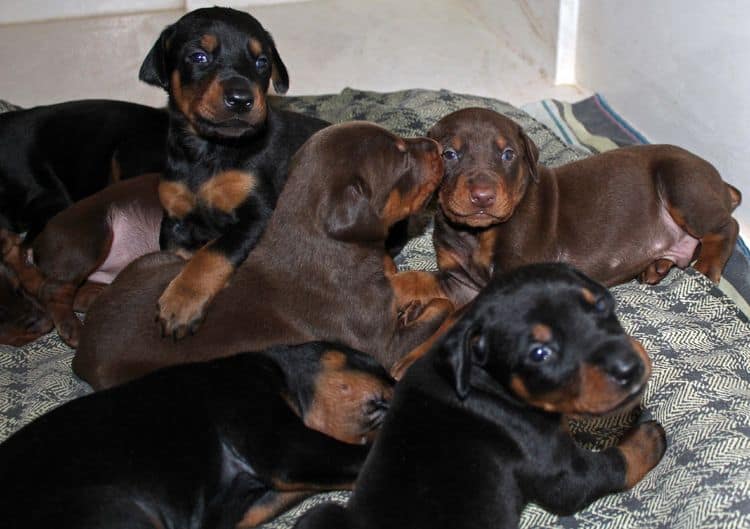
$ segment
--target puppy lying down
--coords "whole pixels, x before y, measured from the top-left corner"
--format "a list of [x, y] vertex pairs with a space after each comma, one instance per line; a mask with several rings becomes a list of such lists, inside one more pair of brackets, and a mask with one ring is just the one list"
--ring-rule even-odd
[[541, 264], [522, 267], [507, 275], [496, 276], [447, 335], [430, 352], [412, 365], [397, 385], [389, 413], [356, 482], [354, 492], [346, 508], [329, 503], [312, 510], [297, 523], [296, 529], [326, 528], [387, 529], [400, 527], [414, 529], [492, 529], [517, 527], [522, 508], [531, 501], [556, 514], [571, 515], [601, 496], [633, 487], [658, 463], [666, 450], [665, 432], [656, 421], [639, 424], [627, 433], [617, 446], [596, 453], [576, 445], [566, 428], [566, 415], [602, 415], [625, 410], [639, 403], [652, 367], [644, 348], [624, 332], [615, 315], [613, 298], [606, 289], [565, 264]]

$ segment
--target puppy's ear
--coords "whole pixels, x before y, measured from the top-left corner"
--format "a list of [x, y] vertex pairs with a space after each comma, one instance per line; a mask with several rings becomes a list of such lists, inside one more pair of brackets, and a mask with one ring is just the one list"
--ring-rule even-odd
[[525, 151], [525, 155], [529, 170], [530, 173], [534, 182], [539, 182], [538, 171], [538, 162], [539, 152], [537, 147], [533, 141], [521, 128], [520, 130], [520, 135], [524, 144]]
[[333, 194], [329, 203], [332, 207], [325, 218], [324, 224], [327, 233], [335, 239], [353, 242], [362, 242], [384, 240], [388, 233], [383, 226], [383, 222], [371, 204], [368, 194], [360, 184], [348, 184], [342, 192]]
[[285, 94], [289, 88], [289, 78], [287, 70], [280, 56], [273, 39], [270, 33], [266, 32], [267, 39], [270, 42], [273, 56], [271, 59], [272, 65], [272, 70], [271, 77], [274, 89], [277, 94]]
[[169, 45], [175, 31], [174, 25], [170, 25], [165, 28], [147, 55], [142, 64], [139, 73], [139, 79], [149, 84], [161, 87], [167, 91], [169, 82], [169, 73], [166, 61]]
[[474, 364], [485, 365], [487, 358], [487, 350], [486, 339], [475, 319], [464, 317], [452, 329], [439, 346], [440, 350], [435, 361], [436, 368], [449, 382], [453, 387], [458, 397], [462, 400], [466, 398], [470, 391], [470, 381], [472, 366]]

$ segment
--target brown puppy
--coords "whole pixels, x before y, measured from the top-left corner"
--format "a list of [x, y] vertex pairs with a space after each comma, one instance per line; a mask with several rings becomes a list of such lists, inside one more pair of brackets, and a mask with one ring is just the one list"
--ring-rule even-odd
[[730, 215], [742, 199], [739, 191], [722, 180], [716, 169], [704, 160], [680, 148], [664, 144], [622, 148], [551, 169], [537, 164], [538, 149], [515, 122], [491, 110], [471, 108], [455, 112], [441, 119], [427, 134], [442, 144], [446, 175], [438, 196], [441, 212], [437, 215], [434, 236], [443, 289], [458, 307], [471, 300], [495, 273], [507, 271], [524, 264], [549, 261], [567, 261], [608, 287], [637, 277], [650, 285], [659, 282], [674, 265], [684, 269], [696, 256], [695, 268], [717, 283], [738, 236], [738, 224]]
[[422, 208], [441, 180], [443, 169], [438, 144], [428, 138], [402, 139], [371, 123], [350, 123], [330, 127], [314, 134], [293, 157], [289, 177], [267, 229], [256, 248], [239, 268], [230, 285], [218, 294], [200, 332], [177, 342], [162, 339], [158, 327], [153, 324], [153, 309], [161, 292], [185, 264], [178, 256], [162, 253], [144, 257], [129, 265], [94, 303], [89, 312], [72, 368], [97, 389], [115, 385], [163, 366], [230, 355], [245, 350], [259, 350], [274, 344], [295, 344], [317, 339], [343, 343], [373, 355], [386, 367], [429, 337], [453, 308], [446, 299], [432, 300], [422, 297], [422, 290], [429, 290], [430, 274], [415, 272], [396, 274], [394, 265], [384, 248], [390, 226]]
[[[98, 294], [127, 264], [138, 257], [159, 250], [158, 240], [162, 211], [157, 192], [159, 174], [152, 173], [116, 183], [76, 203], [54, 216], [27, 249], [18, 235], [0, 229], [0, 244], [4, 249], [0, 264], [4, 264], [17, 279], [24, 292], [17, 293], [16, 298], [23, 295], [33, 298], [53, 322], [62, 340], [72, 347], [77, 347], [82, 326], [74, 311], [85, 312]], [[0, 318], [0, 322], [15, 320], [27, 321], [39, 310], [35, 305], [18, 301]], [[37, 333], [16, 333], [15, 345], [21, 345], [37, 337]]]

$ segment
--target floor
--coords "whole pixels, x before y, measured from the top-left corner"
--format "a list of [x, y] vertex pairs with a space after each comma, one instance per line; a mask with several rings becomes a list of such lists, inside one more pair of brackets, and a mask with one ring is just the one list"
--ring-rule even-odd
[[[292, 78], [289, 95], [338, 92], [345, 87], [386, 91], [407, 88], [445, 88], [460, 92], [489, 96], [520, 104], [548, 97], [574, 101], [590, 94], [576, 86], [553, 86], [556, 14], [538, 3], [518, 2], [514, 9], [494, 12], [490, 2], [415, 0], [379, 0], [375, 2], [351, 2], [347, 0], [317, 0], [310, 2], [261, 6], [248, 9], [273, 35]], [[0, 78], [0, 98], [25, 107], [82, 98], [110, 98], [160, 105], [166, 101], [164, 92], [136, 80], [139, 65], [163, 28], [183, 14], [177, 10], [161, 12], [52, 21], [0, 26], [0, 61], [5, 73]]]

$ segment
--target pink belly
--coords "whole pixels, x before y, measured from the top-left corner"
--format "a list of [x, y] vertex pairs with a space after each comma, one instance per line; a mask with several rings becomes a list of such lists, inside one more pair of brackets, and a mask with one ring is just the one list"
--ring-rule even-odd
[[122, 269], [138, 257], [159, 250], [159, 233], [162, 216], [162, 211], [152, 206], [144, 206], [138, 203], [121, 206], [115, 205], [110, 209], [108, 221], [113, 233], [113, 239], [109, 253], [105, 260], [97, 270], [88, 277], [89, 281], [108, 284], [112, 282]]

